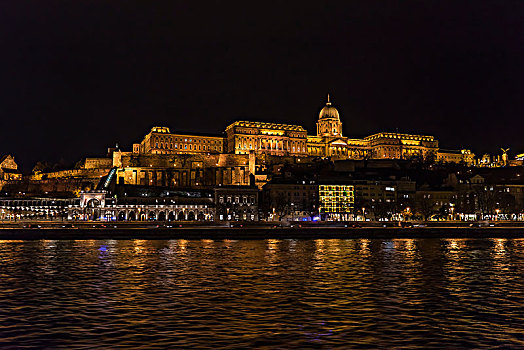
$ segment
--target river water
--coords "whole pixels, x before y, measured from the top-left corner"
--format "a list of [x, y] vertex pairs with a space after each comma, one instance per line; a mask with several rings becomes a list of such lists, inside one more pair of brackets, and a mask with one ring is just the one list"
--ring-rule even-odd
[[0, 241], [0, 348], [108, 348], [156, 349], [179, 348], [343, 349], [352, 348], [524, 348], [524, 239], [412, 239], [372, 240], [366, 239], [320, 240], [266, 240], [240, 241], [184, 240], [156, 241], [152, 240]]

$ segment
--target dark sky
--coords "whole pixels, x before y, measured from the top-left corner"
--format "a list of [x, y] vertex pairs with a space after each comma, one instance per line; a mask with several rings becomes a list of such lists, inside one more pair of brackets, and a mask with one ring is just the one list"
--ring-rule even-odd
[[15, 0], [0, 2], [0, 154], [11, 153], [26, 171], [39, 160], [72, 163], [85, 156], [103, 155], [108, 147], [117, 143], [127, 151], [155, 125], [167, 125], [174, 131], [222, 132], [233, 120], [267, 121], [302, 124], [313, 135], [318, 114], [328, 92], [341, 114], [345, 135], [357, 138], [381, 131], [415, 132], [437, 136], [442, 148], [470, 147], [478, 154], [486, 151], [497, 152], [501, 146], [513, 148], [510, 153], [524, 152], [523, 132], [524, 128], [524, 1], [499, 0], [493, 1], [331, 1], [305, 2], [280, 1], [210, 2], [188, 1], [51, 1], [30, 1]]

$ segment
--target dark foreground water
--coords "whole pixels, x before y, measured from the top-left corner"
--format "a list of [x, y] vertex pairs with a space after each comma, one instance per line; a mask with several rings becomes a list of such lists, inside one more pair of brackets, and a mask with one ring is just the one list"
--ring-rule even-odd
[[355, 239], [351, 240], [268, 240], [246, 241], [223, 240], [121, 241], [0, 241], [0, 348], [132, 348], [261, 348], [274, 349], [341, 348], [524, 348], [524, 239], [421, 239], [377, 240]]

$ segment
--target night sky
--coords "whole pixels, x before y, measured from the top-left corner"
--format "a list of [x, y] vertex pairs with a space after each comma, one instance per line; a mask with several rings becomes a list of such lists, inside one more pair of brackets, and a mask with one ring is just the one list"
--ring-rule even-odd
[[524, 152], [523, 132], [524, 128], [524, 1], [501, 0], [497, 1], [317, 1], [200, 2], [194, 1], [30, 1], [13, 0], [0, 3], [0, 154], [12, 154], [25, 171], [30, 170], [38, 159], [70, 165], [85, 156], [104, 155], [107, 148], [118, 143], [123, 150], [131, 150], [132, 143], [139, 142], [152, 126], [169, 126], [172, 131], [194, 131], [220, 134], [231, 121], [244, 120], [296, 123], [305, 126], [310, 134], [316, 133], [315, 124], [328, 92], [341, 115], [345, 136], [361, 137], [382, 131], [412, 132], [437, 136], [442, 148], [470, 147], [477, 155], [487, 151], [495, 153], [502, 147], [511, 147], [510, 155]]

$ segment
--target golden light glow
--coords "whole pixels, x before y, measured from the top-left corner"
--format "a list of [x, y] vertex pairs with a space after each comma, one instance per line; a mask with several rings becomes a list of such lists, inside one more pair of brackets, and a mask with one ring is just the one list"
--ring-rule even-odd
[[319, 209], [321, 213], [349, 213], [352, 209], [354, 205], [354, 186], [350, 185], [319, 185]]

